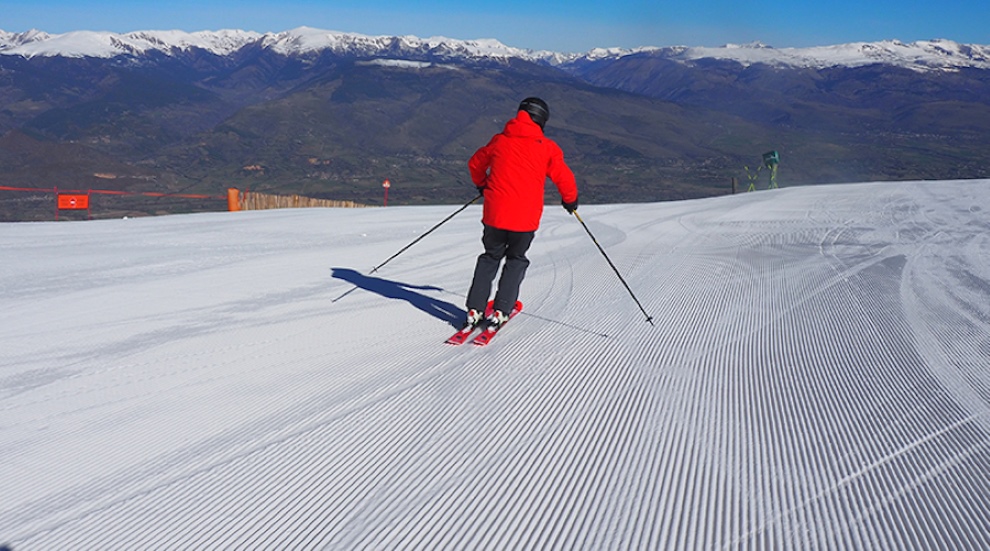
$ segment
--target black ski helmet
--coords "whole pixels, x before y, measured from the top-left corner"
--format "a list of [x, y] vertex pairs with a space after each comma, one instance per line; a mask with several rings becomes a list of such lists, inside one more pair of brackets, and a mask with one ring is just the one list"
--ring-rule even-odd
[[524, 111], [528, 113], [533, 121], [542, 128], [544, 127], [549, 118], [549, 108], [546, 102], [539, 98], [535, 97], [530, 97], [523, 100], [519, 106], [518, 111]]

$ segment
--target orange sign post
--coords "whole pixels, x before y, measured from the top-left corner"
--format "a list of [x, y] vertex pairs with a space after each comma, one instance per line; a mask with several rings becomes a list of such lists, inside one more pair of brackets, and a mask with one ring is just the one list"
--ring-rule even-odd
[[384, 191], [384, 202], [383, 206], [387, 207], [388, 195], [389, 188], [391, 187], [391, 183], [390, 183], [389, 179], [385, 179], [382, 185], [383, 185]]
[[57, 205], [56, 212], [56, 220], [58, 220], [58, 214], [60, 210], [86, 210], [88, 219], [90, 216], [90, 212], [89, 194], [69, 193], [58, 193], [56, 188]]
[[60, 194], [58, 197], [58, 208], [61, 210], [89, 210], [89, 195], [69, 194]]

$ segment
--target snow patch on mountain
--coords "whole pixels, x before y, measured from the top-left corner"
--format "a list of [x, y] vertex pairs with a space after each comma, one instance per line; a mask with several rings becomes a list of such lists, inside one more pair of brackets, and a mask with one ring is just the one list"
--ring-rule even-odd
[[455, 65], [445, 64], [438, 64], [430, 62], [419, 61], [398, 59], [385, 59], [379, 58], [366, 61], [358, 61], [355, 65], [362, 66], [372, 66], [414, 70], [434, 67], [455, 70], [459, 69]]

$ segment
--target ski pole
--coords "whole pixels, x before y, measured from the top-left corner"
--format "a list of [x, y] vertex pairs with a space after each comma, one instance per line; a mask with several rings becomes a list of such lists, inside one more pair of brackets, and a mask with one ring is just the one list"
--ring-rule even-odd
[[479, 194], [459, 208], [459, 209], [448, 216], [424, 233], [380, 264], [371, 270], [372, 274], [389, 262], [401, 254], [424, 238], [445, 223], [474, 203], [483, 197], [483, 193], [479, 193]]
[[645, 316], [647, 321], [652, 325], [654, 325], [652, 316], [649, 315], [644, 308], [611, 260], [576, 210], [575, 209], [572, 213], [582, 225], [587, 233], [609, 264], [624, 286]]

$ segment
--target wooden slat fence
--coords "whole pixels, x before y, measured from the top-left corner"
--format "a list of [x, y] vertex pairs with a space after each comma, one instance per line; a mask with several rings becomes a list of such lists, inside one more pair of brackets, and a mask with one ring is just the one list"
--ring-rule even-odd
[[311, 198], [298, 195], [276, 195], [257, 192], [242, 191], [237, 194], [238, 210], [258, 210], [288, 208], [308, 208], [312, 207], [335, 208], [361, 208], [369, 206], [351, 201], [347, 201]]

